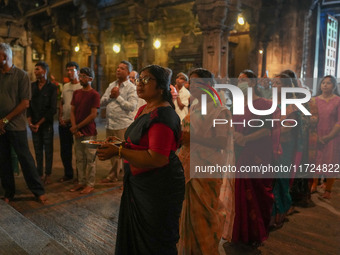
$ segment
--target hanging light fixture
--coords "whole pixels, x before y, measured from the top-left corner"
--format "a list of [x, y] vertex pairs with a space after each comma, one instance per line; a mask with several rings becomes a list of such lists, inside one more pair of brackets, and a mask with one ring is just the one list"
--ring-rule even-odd
[[239, 25], [244, 25], [245, 23], [244, 17], [240, 14], [239, 13], [237, 21]]
[[80, 48], [79, 43], [75, 46], [74, 50], [75, 52], [79, 52]]
[[153, 46], [156, 48], [154, 49], [159, 49], [161, 47], [161, 43], [160, 39], [156, 38], [153, 43]]
[[263, 54], [263, 50], [259, 50], [259, 54], [263, 55], [261, 54]]
[[114, 43], [113, 46], [113, 50], [117, 55], [119, 53], [121, 49], [121, 45], [118, 43]]

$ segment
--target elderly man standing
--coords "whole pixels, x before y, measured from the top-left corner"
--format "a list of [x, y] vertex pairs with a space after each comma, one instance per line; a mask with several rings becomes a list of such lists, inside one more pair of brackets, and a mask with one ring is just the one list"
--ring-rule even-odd
[[136, 85], [136, 81], [139, 77], [139, 75], [137, 71], [133, 70], [132, 70], [129, 75], [129, 78], [130, 82]]
[[[137, 72], [133, 70], [133, 71], [130, 72], [129, 77], [130, 82], [134, 84], [136, 86], [137, 86], [137, 82], [139, 82], [139, 76], [138, 72]], [[143, 98], [138, 97], [137, 106], [133, 113], [133, 116], [136, 116], [137, 113], [139, 108], [147, 103], [146, 102]]]
[[[116, 71], [117, 80], [113, 82], [109, 85], [101, 99], [101, 106], [106, 106], [106, 117], [107, 121], [106, 128], [106, 136], [115, 136], [123, 140], [126, 129], [133, 122], [134, 116], [134, 110], [136, 109], [138, 98], [136, 92], [136, 86], [129, 81], [129, 75], [132, 70], [132, 66], [130, 62], [126, 61], [121, 61]], [[123, 173], [122, 168], [122, 161], [117, 155], [111, 159], [112, 167], [108, 176], [100, 182], [102, 183], [106, 183], [118, 181], [118, 178], [122, 178], [119, 173]]]
[[186, 74], [185, 74], [181, 72], [177, 74], [176, 79], [176, 83], [175, 87], [178, 92], [178, 96], [177, 97], [175, 101], [174, 99], [175, 110], [178, 115], [182, 121], [184, 118], [188, 113], [188, 109], [190, 96], [190, 92], [185, 88], [185, 84], [188, 82], [188, 78]]
[[7, 203], [14, 198], [15, 192], [15, 183], [13, 170], [10, 159], [11, 157], [10, 146], [12, 146], [18, 157], [27, 186], [39, 201], [44, 204], [47, 200], [45, 196], [44, 188], [42, 184], [32, 156], [29, 150], [27, 137], [26, 122], [26, 110], [29, 106], [29, 102], [31, 95], [31, 88], [29, 78], [27, 73], [13, 65], [12, 58], [12, 51], [10, 46], [4, 43], [0, 43], [0, 132], [0, 175], [2, 187], [5, 191], [3, 200]]

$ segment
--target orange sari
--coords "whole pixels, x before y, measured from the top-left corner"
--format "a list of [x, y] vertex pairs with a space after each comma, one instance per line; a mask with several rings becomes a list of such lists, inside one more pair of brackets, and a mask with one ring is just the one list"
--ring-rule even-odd
[[[232, 119], [230, 113], [225, 107], [213, 108], [206, 119], [200, 115], [200, 109], [193, 107], [190, 112], [182, 121], [183, 143], [179, 153], [179, 157], [184, 168], [186, 184], [185, 189], [185, 196], [180, 221], [180, 239], [178, 245], [178, 254], [218, 254], [218, 246], [223, 232], [227, 232], [232, 230], [233, 214], [233, 197], [230, 193], [231, 188], [226, 185], [231, 180], [224, 180], [222, 175], [220, 178], [201, 178], [190, 171], [190, 163], [197, 165], [216, 165], [216, 163], [226, 165], [233, 164], [233, 129], [227, 125], [214, 134], [209, 126], [202, 124], [202, 120], [205, 123], [211, 123], [214, 118]], [[190, 143], [190, 139], [189, 134], [194, 133], [199, 136], [212, 139], [216, 136], [222, 136], [227, 137], [228, 141], [224, 153], [224, 162], [220, 162], [221, 154], [215, 149], [211, 148], [195, 143]], [[225, 210], [225, 204], [229, 205], [229, 211]], [[227, 226], [225, 230], [223, 228], [227, 217]], [[227, 235], [231, 236], [231, 232]]]

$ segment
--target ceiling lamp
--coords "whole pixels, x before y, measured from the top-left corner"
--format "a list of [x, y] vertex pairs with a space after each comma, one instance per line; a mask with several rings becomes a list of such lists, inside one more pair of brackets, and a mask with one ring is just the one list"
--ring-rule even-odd
[[157, 49], [159, 49], [161, 46], [161, 41], [159, 39], [155, 39], [153, 43], [153, 46]]
[[75, 52], [79, 52], [80, 48], [79, 43], [75, 46], [75, 49], [74, 47]]
[[115, 53], [119, 53], [121, 49], [121, 45], [118, 43], [114, 43], [113, 46], [113, 50]]
[[239, 25], [244, 25], [245, 23], [245, 21], [242, 15], [240, 14], [239, 13], [237, 21]]

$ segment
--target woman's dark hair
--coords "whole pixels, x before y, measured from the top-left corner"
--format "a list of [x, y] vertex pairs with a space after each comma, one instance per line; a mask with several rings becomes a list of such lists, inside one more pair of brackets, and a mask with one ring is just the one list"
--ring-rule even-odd
[[248, 78], [252, 79], [255, 83], [255, 94], [260, 97], [262, 97], [262, 95], [259, 89], [257, 81], [257, 77], [255, 73], [251, 70], [250, 69], [246, 69], [244, 70], [239, 74], [245, 74]]
[[[193, 75], [195, 74], [200, 78], [204, 79], [205, 82], [210, 83], [211, 86], [214, 87], [215, 83], [214, 75], [208, 70], [203, 68], [197, 68], [193, 70], [189, 73], [189, 78]], [[210, 90], [212, 89], [206, 88], [209, 92], [213, 93], [214, 92]]]
[[290, 76], [284, 73], [281, 73], [277, 75], [276, 74], [275, 78], [280, 78], [285, 88], [286, 87], [293, 87], [293, 82]]
[[[291, 77], [287, 74], [282, 72], [282, 73], [279, 74], [275, 76], [275, 78], [279, 78], [283, 85], [283, 87], [294, 87], [294, 84]], [[293, 93], [287, 93], [287, 98], [291, 98], [295, 97], [295, 94]]]
[[298, 82], [298, 80], [295, 72], [289, 69], [285, 70], [280, 73], [283, 74], [288, 75], [291, 79], [291, 80], [294, 85], [294, 87], [298, 88], [299, 87]]
[[156, 88], [158, 88], [162, 90], [163, 91], [162, 95], [162, 99], [166, 101], [170, 104], [173, 109], [176, 109], [172, 100], [172, 96], [170, 90], [170, 83], [171, 75], [169, 71], [169, 70], [158, 65], [148, 65], [140, 70], [140, 75], [143, 71], [147, 71], [155, 77], [157, 85]]
[[172, 78], [173, 72], [170, 68], [166, 67], [165, 69], [168, 73], [169, 77], [169, 82], [171, 85], [171, 80]]
[[[298, 80], [297, 76], [295, 72], [289, 69], [283, 71], [280, 73], [288, 75], [290, 77], [295, 88], [298, 88], [299, 87]], [[305, 95], [301, 93], [297, 93], [294, 95], [298, 98], [303, 98], [304, 96]]]
[[215, 83], [214, 76], [209, 70], [202, 68], [197, 68], [193, 70], [189, 73], [189, 77], [193, 75], [194, 74], [196, 74], [198, 77], [206, 79], [210, 79], [208, 80], [213, 86]]
[[335, 77], [331, 75], [326, 75], [328, 76], [324, 76], [320, 82], [318, 86], [318, 90], [317, 91], [316, 96], [318, 96], [322, 94], [321, 87], [322, 82], [327, 78], [330, 78], [331, 82], [333, 85], [333, 93], [338, 96], [340, 96], [337, 84], [337, 81]]

